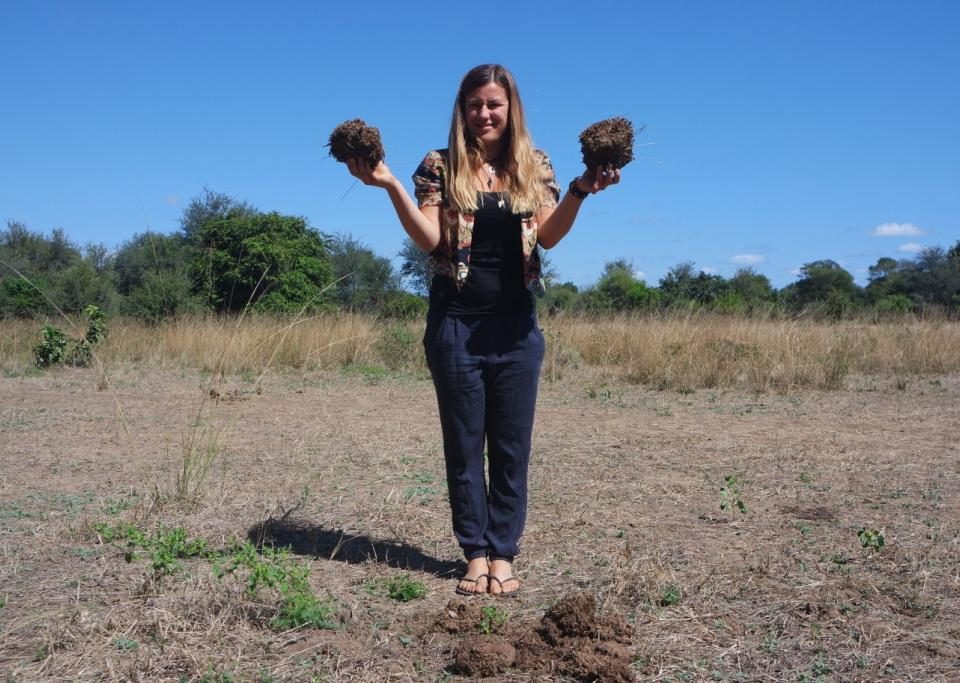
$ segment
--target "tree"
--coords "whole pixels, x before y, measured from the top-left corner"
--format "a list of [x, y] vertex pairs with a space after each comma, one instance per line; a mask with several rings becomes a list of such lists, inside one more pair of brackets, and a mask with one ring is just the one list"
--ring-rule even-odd
[[876, 304], [885, 297], [895, 294], [903, 295], [905, 291], [905, 284], [899, 262], [893, 258], [882, 257], [873, 265], [868, 268], [868, 284], [864, 291], [867, 298], [871, 303]]
[[647, 286], [645, 282], [637, 278], [632, 263], [625, 259], [618, 259], [605, 264], [604, 271], [596, 285], [585, 292], [582, 301], [585, 308], [592, 310], [609, 310], [622, 311], [656, 307], [661, 297], [657, 291]]
[[348, 235], [338, 235], [331, 239], [329, 245], [330, 258], [335, 282], [335, 299], [340, 306], [350, 311], [371, 311], [380, 310], [391, 295], [400, 288], [400, 280], [388, 258], [378, 256], [367, 246]]
[[429, 293], [432, 277], [429, 261], [429, 255], [424, 251], [410, 238], [406, 237], [399, 254], [403, 261], [400, 270], [400, 274], [407, 287], [416, 294], [425, 295]]
[[838, 318], [855, 305], [860, 292], [851, 274], [833, 260], [820, 260], [805, 264], [801, 269], [801, 276], [791, 290], [791, 305], [798, 309], [814, 305], [818, 307], [822, 312]]
[[202, 306], [192, 292], [192, 281], [190, 273], [190, 262], [191, 252], [182, 236], [147, 232], [135, 236], [121, 246], [112, 261], [113, 277], [123, 302], [122, 307], [125, 312], [139, 318], [152, 322], [198, 310]]
[[225, 219], [231, 216], [252, 216], [258, 213], [255, 207], [244, 201], [238, 200], [224, 193], [215, 192], [205, 187], [202, 195], [191, 200], [182, 213], [180, 223], [183, 238], [190, 245], [198, 244], [203, 226], [210, 221]]
[[282, 215], [276, 212], [251, 214], [237, 210], [224, 218], [204, 221], [195, 237], [196, 249], [190, 266], [200, 295], [218, 312], [240, 312], [249, 302], [255, 310], [286, 312], [321, 308], [327, 297], [325, 290], [332, 280], [332, 270], [324, 237], [317, 231], [309, 227], [303, 218]]
[[683, 262], [671, 268], [661, 280], [659, 288], [661, 293], [668, 304], [683, 306], [688, 305], [692, 302], [703, 305], [711, 304], [718, 300], [729, 292], [729, 286], [727, 282], [721, 275], [709, 274], [702, 270], [696, 273], [692, 262]]
[[960, 258], [956, 258], [957, 248], [956, 246], [948, 252], [940, 247], [929, 247], [920, 251], [914, 259], [900, 265], [905, 289], [916, 304], [923, 305], [936, 305], [950, 307], [960, 305]]

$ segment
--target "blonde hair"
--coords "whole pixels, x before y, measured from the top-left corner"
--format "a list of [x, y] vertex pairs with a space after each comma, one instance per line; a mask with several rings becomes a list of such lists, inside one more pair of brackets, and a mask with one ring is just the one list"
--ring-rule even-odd
[[542, 205], [545, 198], [544, 170], [527, 129], [522, 102], [513, 75], [504, 67], [497, 64], [485, 64], [473, 68], [463, 77], [454, 105], [448, 143], [447, 194], [452, 205], [462, 211], [472, 213], [478, 209], [477, 192], [475, 184], [476, 172], [484, 161], [481, 144], [468, 130], [465, 122], [466, 98], [478, 88], [494, 82], [503, 87], [508, 97], [508, 121], [501, 157], [500, 179], [509, 198], [512, 211], [516, 213], [536, 212]]

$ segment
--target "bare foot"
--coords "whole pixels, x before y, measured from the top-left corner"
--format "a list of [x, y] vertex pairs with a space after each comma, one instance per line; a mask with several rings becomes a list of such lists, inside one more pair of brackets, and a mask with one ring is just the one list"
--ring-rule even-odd
[[494, 595], [508, 595], [516, 593], [520, 588], [520, 583], [519, 579], [515, 578], [512, 573], [512, 564], [505, 560], [494, 560], [489, 563], [489, 592]]
[[489, 567], [486, 558], [480, 557], [468, 561], [466, 573], [460, 580], [456, 589], [457, 593], [462, 595], [483, 594], [488, 591], [488, 573]]

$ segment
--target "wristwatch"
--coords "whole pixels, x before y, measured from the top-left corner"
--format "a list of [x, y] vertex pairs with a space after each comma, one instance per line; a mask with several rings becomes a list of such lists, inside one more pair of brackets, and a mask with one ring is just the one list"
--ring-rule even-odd
[[577, 181], [581, 178], [578, 177], [573, 179], [570, 183], [568, 187], [568, 192], [575, 197], [582, 200], [586, 198], [590, 193], [580, 190], [577, 185]]

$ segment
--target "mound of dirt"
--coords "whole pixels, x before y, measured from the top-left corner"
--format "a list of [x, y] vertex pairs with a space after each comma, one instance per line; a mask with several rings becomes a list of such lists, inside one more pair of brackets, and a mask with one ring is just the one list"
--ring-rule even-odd
[[632, 122], [622, 117], [614, 117], [593, 124], [580, 133], [580, 138], [583, 161], [588, 168], [610, 164], [615, 168], [622, 168], [634, 159], [633, 152], [634, 134]]
[[336, 127], [331, 134], [329, 140], [330, 155], [334, 157], [337, 161], [344, 162], [351, 158], [358, 158], [366, 160], [372, 167], [384, 159], [385, 153], [379, 131], [376, 127], [368, 126], [362, 119], [354, 119], [345, 122]]
[[578, 593], [567, 596], [547, 612], [539, 622], [510, 620], [500, 632], [486, 635], [480, 627], [485, 614], [479, 601], [460, 603], [451, 600], [437, 624], [442, 630], [464, 636], [455, 644], [453, 670], [463, 675], [473, 677], [489, 677], [502, 674], [509, 670], [554, 675], [558, 674], [576, 681], [609, 681], [624, 683], [635, 681], [629, 646], [632, 629], [620, 617], [597, 615], [595, 599], [591, 593]]
[[517, 652], [513, 645], [501, 637], [493, 635], [471, 638], [462, 642], [455, 651], [454, 670], [464, 675], [474, 677], [490, 677], [504, 672], [514, 666], [517, 656]]

